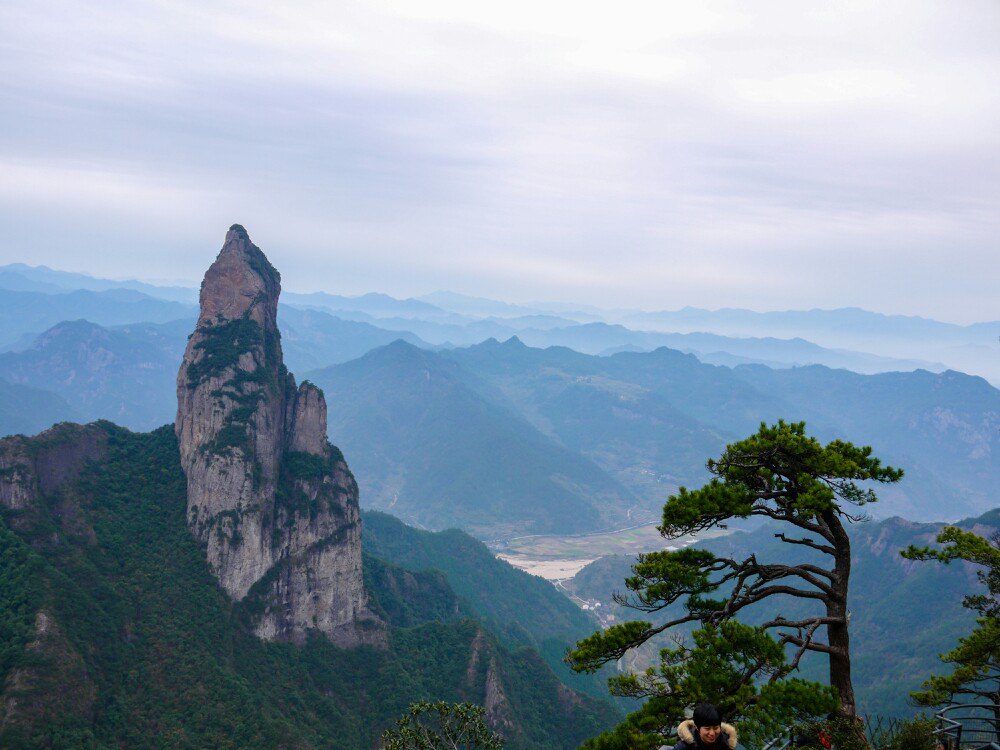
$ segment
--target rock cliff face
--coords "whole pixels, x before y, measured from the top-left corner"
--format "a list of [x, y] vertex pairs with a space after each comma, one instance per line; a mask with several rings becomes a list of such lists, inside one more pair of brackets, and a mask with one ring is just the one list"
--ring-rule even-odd
[[305, 381], [300, 387], [284, 366], [276, 317], [281, 277], [239, 224], [228, 231], [221, 253], [206, 274], [201, 288], [199, 317], [177, 377], [178, 410], [175, 425], [188, 491], [187, 520], [192, 533], [206, 545], [208, 560], [221, 585], [234, 600], [245, 600], [258, 634], [265, 639], [303, 642], [309, 629], [318, 629], [339, 645], [385, 644], [385, 625], [370, 610], [362, 579], [361, 534], [357, 485], [341, 455], [326, 439], [326, 405], [322, 391]]
[[8, 522], [15, 530], [30, 524], [41, 508], [45, 496], [53, 505], [54, 516], [66, 533], [75, 534], [78, 530], [74, 525], [79, 516], [73, 499], [58, 492], [78, 477], [88, 463], [104, 461], [108, 450], [107, 433], [97, 424], [83, 426], [63, 422], [31, 439], [18, 435], [0, 440], [0, 507], [16, 512], [8, 518]]

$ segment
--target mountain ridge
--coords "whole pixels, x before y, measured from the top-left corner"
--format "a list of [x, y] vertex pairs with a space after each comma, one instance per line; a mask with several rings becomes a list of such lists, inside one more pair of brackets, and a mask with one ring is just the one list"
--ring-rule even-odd
[[[602, 528], [602, 518], [628, 505], [630, 493], [592, 463], [549, 439], [509, 409], [500, 398], [444, 356], [397, 341], [349, 363], [306, 374], [342, 407], [330, 416], [330, 433], [352, 461], [368, 500], [367, 507], [391, 511], [421, 525], [442, 528], [454, 525], [488, 536], [534, 529], [551, 529], [555, 523], [578, 529]], [[542, 508], [536, 500], [542, 496], [546, 501]]]
[[[715, 362], [734, 363], [741, 357], [773, 366], [824, 364], [868, 373], [922, 367], [934, 370], [952, 368], [984, 375], [1000, 383], [992, 348], [1000, 332], [1000, 321], [988, 321], [963, 325], [923, 317], [878, 313], [858, 308], [845, 308], [757, 312], [738, 308], [707, 309], [690, 307], [672, 311], [598, 310], [589, 313], [571, 306], [546, 304], [520, 305], [447, 292], [402, 300], [376, 291], [352, 296], [317, 292], [286, 294], [286, 301], [298, 307], [334, 312], [338, 317], [414, 334], [437, 346], [475, 344], [490, 336], [503, 338], [523, 329], [533, 345], [572, 344], [591, 354], [628, 345], [648, 349], [662, 344], [694, 352]], [[44, 269], [35, 287], [22, 274], [32, 275], [34, 270], [19, 263], [0, 267], [0, 289], [43, 289], [52, 296], [76, 286], [94, 290], [125, 290], [175, 302], [191, 302], [197, 291], [180, 287], [160, 287], [142, 282], [109, 280]], [[33, 327], [35, 333], [60, 321], [50, 318]], [[811, 346], [797, 345], [794, 339], [805, 339]], [[616, 326], [629, 326], [610, 337]], [[13, 346], [15, 340], [0, 342], [0, 346]], [[587, 324], [599, 324], [602, 328], [587, 329]], [[5, 279], [22, 279], [15, 284]], [[58, 280], [56, 285], [42, 279]]]

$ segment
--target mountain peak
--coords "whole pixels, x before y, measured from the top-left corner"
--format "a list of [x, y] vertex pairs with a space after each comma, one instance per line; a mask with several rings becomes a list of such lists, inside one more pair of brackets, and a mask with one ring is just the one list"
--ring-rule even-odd
[[278, 298], [280, 294], [280, 275], [257, 246], [252, 243], [246, 230], [241, 225], [233, 225], [227, 233], [223, 246], [215, 261], [207, 271], [201, 286], [200, 299], [201, 310], [198, 325], [220, 323], [249, 318], [270, 329], [276, 330], [276, 315]]
[[294, 377], [285, 369], [276, 318], [281, 277], [242, 227], [234, 224], [201, 286], [201, 310], [195, 331], [190, 337], [177, 379], [178, 408], [175, 429], [187, 482], [188, 524], [192, 534], [204, 544], [210, 568], [233, 600], [254, 599], [257, 635], [272, 640], [304, 641], [309, 630], [317, 628], [340, 646], [384, 645], [384, 625], [368, 608], [361, 567], [360, 516], [357, 485], [341, 455], [327, 440], [327, 408], [323, 392], [308, 382], [297, 388]]
[[466, 348], [473, 350], [505, 350], [525, 349], [529, 348], [517, 335], [513, 335], [502, 342], [495, 337], [490, 337], [482, 341], [477, 344], [473, 344]]

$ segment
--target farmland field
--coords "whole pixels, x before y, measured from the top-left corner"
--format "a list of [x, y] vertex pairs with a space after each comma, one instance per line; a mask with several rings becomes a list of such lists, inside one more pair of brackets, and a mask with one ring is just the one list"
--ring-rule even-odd
[[[664, 539], [657, 530], [655, 522], [635, 527], [612, 531], [579, 535], [532, 535], [491, 542], [490, 546], [496, 555], [517, 567], [550, 580], [559, 580], [569, 578], [590, 562], [600, 557], [617, 554], [632, 554], [667, 549], [677, 549], [691, 544], [697, 538], [693, 535], [671, 540]], [[702, 539], [726, 535], [727, 530], [713, 530], [700, 535]]]

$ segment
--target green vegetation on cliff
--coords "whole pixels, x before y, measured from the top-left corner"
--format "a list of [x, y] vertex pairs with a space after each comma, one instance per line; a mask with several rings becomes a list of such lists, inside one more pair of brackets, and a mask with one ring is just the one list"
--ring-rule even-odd
[[241, 355], [256, 346], [262, 346], [264, 342], [264, 331], [258, 322], [248, 317], [198, 327], [197, 333], [203, 338], [195, 344], [195, 349], [201, 352], [200, 359], [188, 365], [187, 371], [188, 387], [193, 388], [209, 377], [219, 374], [228, 368], [236, 366]]
[[559, 641], [565, 649], [571, 642], [565, 639], [575, 633], [592, 631], [596, 623], [545, 580], [517, 569], [496, 558], [484, 544], [458, 529], [435, 532], [414, 529], [389, 514], [369, 510], [363, 514], [363, 545], [366, 552], [398, 565], [415, 570], [438, 570], [444, 573], [455, 592], [468, 603], [470, 611], [489, 624], [492, 630], [513, 644], [539, 644], [551, 639]]
[[[324, 637], [311, 637], [305, 647], [259, 641], [246, 627], [244, 613], [220, 591], [200, 548], [185, 526], [185, 484], [171, 427], [139, 435], [108, 425], [110, 456], [105, 463], [91, 467], [80, 480], [49, 495], [25, 511], [4, 510], [0, 528], [0, 710], [4, 712], [0, 745], [5, 748], [368, 748], [414, 700], [482, 701], [488, 672], [506, 697], [505, 709], [515, 728], [509, 731], [509, 748], [573, 747], [614, 720], [608, 706], [568, 692], [534, 652], [524, 649], [511, 653], [476, 622], [451, 617], [454, 594], [447, 595], [440, 579], [416, 576], [417, 587], [442, 598], [438, 611], [425, 603], [406, 610], [391, 590], [378, 597], [383, 609], [406, 614], [415, 626], [393, 628], [388, 650], [335, 648]], [[376, 578], [387, 571], [368, 563]]]

